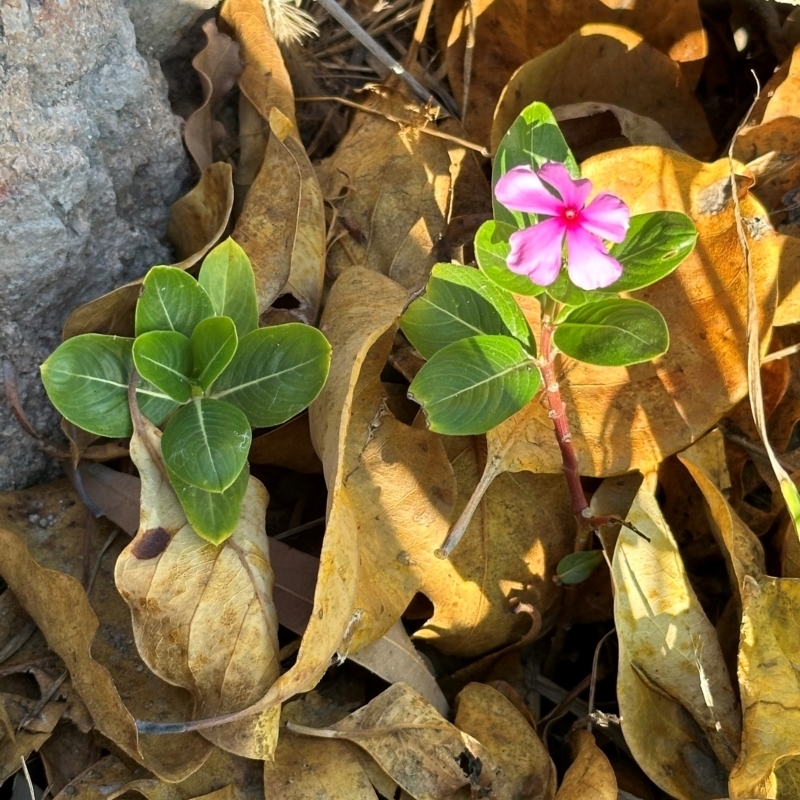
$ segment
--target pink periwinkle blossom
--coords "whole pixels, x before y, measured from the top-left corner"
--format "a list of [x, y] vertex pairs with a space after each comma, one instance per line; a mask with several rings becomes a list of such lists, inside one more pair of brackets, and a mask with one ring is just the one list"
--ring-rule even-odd
[[[529, 166], [516, 166], [498, 180], [495, 189], [497, 200], [509, 209], [548, 217], [537, 224], [512, 234], [510, 238], [511, 250], [506, 263], [513, 272], [526, 275], [536, 284], [546, 287], [555, 281], [562, 266], [565, 239], [568, 276], [577, 287], [587, 290], [608, 287], [622, 275], [622, 265], [608, 254], [604, 240], [617, 243], [622, 242], [628, 229], [630, 216], [629, 209], [621, 199], [609, 193], [600, 193], [586, 206], [586, 200], [593, 187], [588, 179], [572, 179], [564, 165], [550, 161], [536, 172]], [[545, 184], [557, 191], [558, 197], [549, 191]]]

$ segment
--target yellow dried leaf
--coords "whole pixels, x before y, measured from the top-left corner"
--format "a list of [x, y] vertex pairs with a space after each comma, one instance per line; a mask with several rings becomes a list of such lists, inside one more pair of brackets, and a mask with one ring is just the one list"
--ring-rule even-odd
[[456, 713], [454, 725], [477, 740], [490, 752], [498, 766], [502, 777], [502, 783], [499, 777], [492, 796], [509, 800], [551, 800], [555, 795], [557, 777], [554, 764], [534, 729], [508, 699], [491, 686], [478, 683], [469, 683], [459, 694], [456, 700]]
[[[160, 463], [160, 432], [144, 418], [136, 423], [130, 454], [142, 477], [140, 531], [118, 558], [115, 574], [118, 590], [131, 609], [137, 648], [150, 669], [162, 678], [191, 692], [196, 702], [195, 717], [208, 718], [242, 710], [262, 698], [279, 674], [276, 612], [272, 600], [273, 579], [264, 528], [267, 494], [260, 482], [250, 477], [236, 531], [220, 547], [200, 539], [189, 524]], [[271, 758], [276, 744], [280, 711], [273, 709], [242, 720], [203, 730], [201, 735], [221, 747], [248, 758]]]
[[[700, 234], [696, 249], [671, 276], [632, 295], [657, 307], [665, 317], [671, 334], [671, 347], [664, 356], [649, 363], [623, 368], [593, 367], [561, 357], [558, 364], [581, 474], [603, 477], [637, 469], [646, 472], [669, 455], [682, 449], [699, 437], [746, 395], [746, 274], [729, 193], [729, 167], [727, 159], [705, 165], [679, 153], [648, 147], [634, 147], [595, 156], [583, 164], [583, 174], [598, 188], [620, 195], [635, 214], [664, 209], [683, 211], [693, 218]], [[562, 462], [545, 405], [534, 402], [488, 434], [489, 458], [500, 457], [500, 469], [555, 473]], [[759, 315], [764, 324], [762, 352], [766, 353], [769, 329], [775, 308], [778, 269], [792, 257], [785, 241], [765, 224], [765, 211], [752, 196], [744, 193], [739, 202], [749, 238], [758, 294]], [[531, 309], [530, 321], [537, 326], [536, 310]]]
[[491, 151], [495, 151], [506, 132], [522, 110], [536, 99], [554, 107], [586, 100], [619, 105], [642, 117], [652, 119], [666, 130], [679, 147], [698, 159], [710, 159], [717, 150], [701, 105], [694, 97], [678, 65], [632, 30], [612, 25], [586, 25], [563, 42], [520, 67], [513, 75], [504, 89], [494, 113], [491, 135]]
[[615, 773], [604, 753], [598, 748], [593, 735], [585, 730], [577, 730], [572, 734], [570, 742], [573, 750], [573, 761], [566, 773], [556, 796], [556, 800], [616, 800], [619, 795]]

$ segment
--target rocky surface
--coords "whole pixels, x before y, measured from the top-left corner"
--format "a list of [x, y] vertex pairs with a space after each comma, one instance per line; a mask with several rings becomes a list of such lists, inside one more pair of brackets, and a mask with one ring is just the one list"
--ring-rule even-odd
[[[191, 171], [181, 143], [179, 120], [171, 113], [158, 63], [137, 53], [134, 29], [122, 0], [0, 0], [0, 357], [13, 360], [23, 404], [37, 430], [53, 435], [58, 418], [46, 399], [38, 377], [38, 365], [58, 343], [60, 328], [73, 307], [140, 275], [151, 265], [172, 260], [165, 238], [170, 205], [186, 190]], [[4, 398], [0, 398], [0, 488], [19, 488], [53, 474], [53, 463], [35, 450], [13, 420]]]
[[183, 35], [203, 12], [216, 6], [220, 0], [124, 0], [125, 4], [135, 28], [138, 48], [142, 54], [162, 60], [171, 48], [177, 44]]

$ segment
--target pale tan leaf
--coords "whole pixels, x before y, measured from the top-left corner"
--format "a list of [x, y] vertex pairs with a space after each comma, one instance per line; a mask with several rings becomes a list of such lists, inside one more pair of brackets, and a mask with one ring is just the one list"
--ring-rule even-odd
[[[720, 762], [729, 769], [738, 755], [741, 726], [740, 714], [714, 628], [705, 615], [686, 574], [676, 543], [651, 491], [643, 484], [626, 518], [642, 533], [650, 538], [649, 542], [627, 528], [621, 529], [613, 557], [612, 572], [615, 589], [615, 621], [619, 638], [624, 644], [631, 666], [644, 682], [683, 705], [703, 730]], [[623, 716], [623, 732], [627, 734], [626, 723]]]
[[490, 752], [499, 768], [493, 795], [504, 800], [551, 800], [555, 796], [557, 776], [554, 766], [544, 746], [535, 731], [510, 701], [494, 688], [480, 683], [469, 683], [456, 697], [456, 713], [454, 725], [477, 740]]
[[[243, 503], [240, 520], [232, 536], [219, 547], [203, 540], [192, 530], [160, 463], [160, 432], [144, 418], [139, 418], [131, 442], [131, 457], [142, 476], [141, 518], [138, 533], [117, 560], [115, 576], [119, 592], [131, 608], [137, 648], [150, 669], [165, 680], [189, 690], [196, 700], [195, 717], [209, 718], [244, 709], [264, 696], [279, 674], [277, 631], [277, 617], [272, 601], [273, 578], [264, 528], [268, 497], [260, 481], [250, 478]], [[202, 731], [203, 736], [223, 748], [249, 758], [270, 758], [276, 745], [279, 711], [275, 709], [245, 719]]]
[[573, 761], [566, 773], [556, 796], [556, 800], [617, 800], [618, 794], [617, 780], [614, 771], [604, 753], [598, 748], [593, 735], [585, 730], [577, 730], [572, 734], [570, 741], [573, 752]]
[[476, 790], [491, 794], [497, 779], [497, 765], [491, 753], [472, 737], [464, 733], [440, 716], [438, 712], [405, 684], [400, 683], [392, 686], [372, 701], [331, 728], [319, 730], [290, 724], [290, 730], [312, 736], [352, 741], [368, 753], [395, 782], [417, 800], [446, 800], [462, 786], [473, 786]]

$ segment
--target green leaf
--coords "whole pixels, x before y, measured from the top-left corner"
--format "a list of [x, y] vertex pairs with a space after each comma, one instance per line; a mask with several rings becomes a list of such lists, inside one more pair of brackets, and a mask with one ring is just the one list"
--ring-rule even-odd
[[400, 324], [404, 334], [425, 359], [429, 359], [438, 351], [456, 341], [484, 334], [507, 335], [518, 339], [533, 353], [535, 346], [528, 324], [512, 295], [494, 284], [480, 271], [466, 266], [447, 264], [436, 264], [423, 294], [411, 303], [401, 317]]
[[176, 331], [190, 338], [194, 328], [201, 320], [214, 315], [214, 309], [210, 299], [205, 291], [192, 276], [178, 268], [166, 266], [157, 266], [150, 269], [143, 282], [141, 294], [137, 303], [135, 318], [135, 331], [137, 336], [152, 331]]
[[510, 292], [528, 296], [536, 296], [542, 293], [543, 288], [534, 283], [526, 276], [512, 272], [507, 266], [507, 258], [510, 252], [509, 236], [517, 230], [514, 226], [499, 221], [491, 220], [482, 224], [476, 234], [474, 243], [475, 255], [480, 270], [496, 285]]
[[609, 253], [623, 265], [623, 275], [613, 284], [600, 291], [607, 293], [615, 293], [633, 291], [651, 285], [671, 273], [692, 251], [697, 241], [697, 230], [691, 218], [679, 212], [658, 211], [631, 217], [629, 230], [624, 241], [611, 247]]
[[540, 384], [540, 372], [518, 340], [505, 336], [482, 335], [467, 339], [462, 339], [437, 352], [422, 368], [409, 387], [409, 396], [423, 407], [431, 431], [452, 435], [466, 435], [483, 433], [496, 426], [525, 406], [534, 396]]
[[193, 354], [194, 378], [205, 393], [228, 365], [233, 358], [237, 348], [238, 340], [235, 324], [231, 318], [223, 316], [204, 319], [196, 326], [191, 338], [191, 349]]
[[239, 340], [258, 327], [258, 312], [254, 274], [248, 257], [243, 249], [232, 239], [228, 238], [213, 249], [205, 258], [198, 278], [200, 286], [204, 288], [210, 298], [216, 315], [230, 317], [234, 322]]
[[602, 294], [600, 290], [587, 291], [576, 286], [569, 278], [567, 270], [562, 268], [554, 282], [545, 288], [547, 294], [559, 303], [572, 307], [576, 307], [601, 300], [607, 299], [607, 295]]
[[569, 585], [579, 584], [586, 581], [604, 559], [602, 550], [589, 550], [570, 554], [561, 559], [557, 567], [556, 574], [562, 584]]
[[227, 401], [243, 411], [253, 427], [270, 427], [280, 424], [305, 409], [316, 397], [324, 385], [330, 366], [331, 347], [320, 330], [298, 323], [280, 325], [257, 329], [242, 339], [232, 361], [215, 383], [212, 396]]
[[[58, 411], [68, 420], [89, 433], [112, 438], [128, 437], [133, 433], [127, 395], [129, 379], [133, 369], [132, 348], [134, 339], [95, 334], [84, 334], [69, 339], [60, 345], [41, 366], [42, 379], [49, 398]], [[146, 383], [137, 388], [137, 397], [142, 413], [156, 424], [160, 424], [177, 406], [171, 399], [151, 385]]]
[[204, 491], [183, 481], [168, 468], [168, 473], [173, 487], [189, 522], [197, 534], [207, 541], [217, 545], [222, 543], [236, 530], [241, 514], [242, 505], [249, 479], [249, 467], [246, 463], [241, 472], [230, 487], [221, 493]]
[[[524, 109], [500, 142], [493, 165], [492, 186], [513, 167], [523, 165], [531, 166], [537, 171], [545, 162], [558, 162], [564, 164], [574, 179], [580, 177], [579, 167], [564, 138], [551, 111], [544, 103], [535, 102]], [[517, 229], [528, 227], [536, 222], [536, 216], [508, 210], [493, 197], [493, 211], [495, 219], [506, 223]]]
[[180, 480], [199, 489], [220, 493], [230, 487], [239, 475], [246, 462], [251, 440], [251, 429], [246, 416], [237, 408], [226, 402], [205, 398], [196, 398], [191, 402], [182, 406], [166, 426], [162, 439], [162, 452], [168, 469]]
[[182, 334], [175, 331], [152, 331], [141, 335], [135, 339], [132, 350], [134, 365], [141, 376], [162, 392], [179, 403], [187, 402], [193, 393], [190, 378], [192, 367], [192, 350], [189, 340]]
[[607, 299], [574, 309], [556, 329], [553, 338], [555, 345], [566, 355], [586, 363], [602, 366], [625, 366], [648, 361], [666, 352], [669, 345], [669, 335], [665, 320], [657, 309], [642, 301], [627, 299]]

